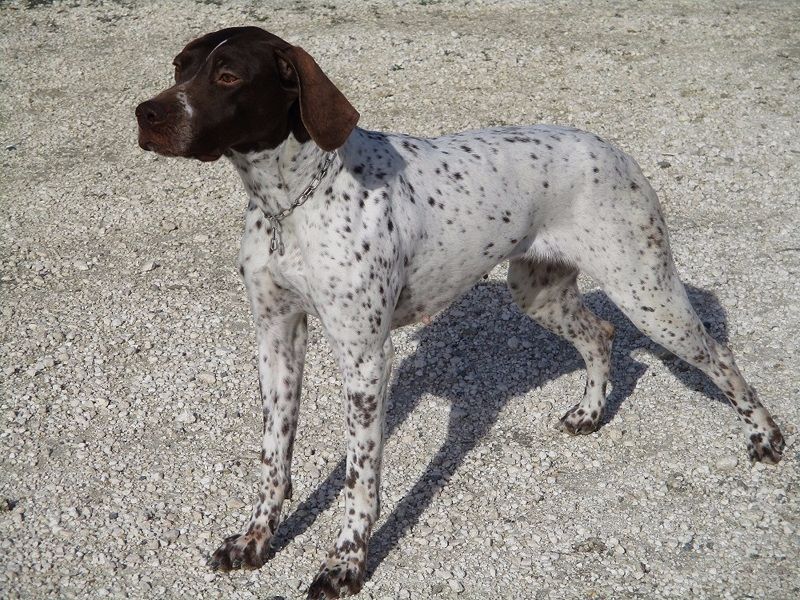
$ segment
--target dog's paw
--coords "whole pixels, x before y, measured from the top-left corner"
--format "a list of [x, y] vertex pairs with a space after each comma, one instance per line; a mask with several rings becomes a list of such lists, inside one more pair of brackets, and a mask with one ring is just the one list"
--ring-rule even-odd
[[307, 600], [328, 600], [356, 594], [361, 590], [364, 582], [364, 573], [363, 566], [350, 564], [346, 561], [334, 561], [330, 558], [322, 567], [310, 587], [307, 596]]
[[596, 410], [588, 411], [578, 404], [574, 406], [562, 416], [559, 422], [558, 428], [573, 435], [588, 434], [598, 430], [600, 423], [600, 411]]
[[755, 432], [750, 434], [748, 442], [748, 453], [751, 461], [757, 461], [772, 464], [776, 464], [781, 460], [785, 446], [785, 441], [779, 429], [775, 427], [766, 432]]
[[271, 557], [270, 540], [267, 535], [258, 535], [254, 531], [239, 535], [228, 536], [209, 559], [208, 564], [212, 569], [225, 572], [242, 568], [249, 569], [257, 569], [264, 565]]

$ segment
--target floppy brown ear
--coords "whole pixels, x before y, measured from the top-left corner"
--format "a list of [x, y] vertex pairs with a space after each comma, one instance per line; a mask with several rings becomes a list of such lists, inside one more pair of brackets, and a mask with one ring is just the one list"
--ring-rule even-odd
[[[285, 79], [294, 77], [298, 86], [301, 117], [303, 124], [311, 137], [319, 147], [327, 151], [332, 151], [343, 145], [358, 121], [360, 115], [345, 97], [327, 77], [309, 54], [297, 45], [286, 49], [276, 50], [279, 70]], [[291, 73], [287, 67], [291, 67]]]

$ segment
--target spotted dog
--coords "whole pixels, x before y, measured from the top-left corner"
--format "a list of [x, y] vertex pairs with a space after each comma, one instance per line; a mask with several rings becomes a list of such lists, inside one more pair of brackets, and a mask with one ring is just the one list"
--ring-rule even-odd
[[307, 314], [317, 316], [337, 357], [344, 382], [346, 421], [345, 513], [340, 531], [309, 590], [309, 599], [358, 593], [363, 583], [369, 537], [378, 517], [386, 396], [393, 353], [390, 331], [441, 310], [500, 262], [509, 261], [508, 284], [514, 299], [531, 318], [575, 344], [586, 364], [587, 380], [582, 399], [563, 416], [559, 425], [570, 434], [584, 434], [597, 430], [605, 403], [614, 328], [587, 309], [575, 284], [579, 271], [589, 274], [642, 332], [710, 377], [728, 399], [742, 420], [751, 459], [776, 464], [785, 446], [780, 430], [736, 366], [731, 351], [710, 336], [695, 313], [675, 269], [657, 196], [632, 158], [598, 136], [571, 128], [545, 125], [494, 128], [427, 139], [356, 128], [359, 114], [304, 50], [256, 27], [223, 29], [190, 42], [175, 58], [175, 85], [137, 107], [140, 147], [166, 155], [212, 161], [226, 155], [238, 171], [250, 198], [239, 261], [256, 325], [263, 426], [260, 491], [245, 532], [227, 538], [210, 560], [214, 569], [260, 568], [270, 556], [270, 541], [278, 527], [283, 500], [291, 496], [290, 470], [307, 338]]

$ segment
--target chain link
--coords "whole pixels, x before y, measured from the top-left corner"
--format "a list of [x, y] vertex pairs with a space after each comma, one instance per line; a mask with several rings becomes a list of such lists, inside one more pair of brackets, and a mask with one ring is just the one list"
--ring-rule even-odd
[[270, 248], [271, 252], [277, 251], [282, 257], [285, 249], [282, 237], [282, 228], [281, 221], [290, 215], [297, 208], [305, 203], [311, 196], [327, 173], [335, 157], [335, 153], [329, 152], [322, 165], [310, 184], [305, 188], [291, 205], [274, 215], [270, 215], [262, 210], [265, 217], [270, 223], [272, 228], [272, 235], [270, 243]]

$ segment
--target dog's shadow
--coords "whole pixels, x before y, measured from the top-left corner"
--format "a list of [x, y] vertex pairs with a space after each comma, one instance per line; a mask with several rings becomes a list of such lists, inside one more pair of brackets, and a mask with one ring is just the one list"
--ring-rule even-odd
[[[406, 532], [417, 523], [444, 481], [449, 480], [468, 454], [490, 430], [508, 400], [526, 393], [572, 371], [585, 369], [581, 357], [571, 344], [544, 329], [527, 317], [514, 305], [504, 283], [486, 282], [478, 285], [416, 334], [419, 343], [415, 352], [397, 365], [387, 413], [387, 435], [391, 435], [414, 409], [422, 396], [428, 394], [448, 399], [451, 404], [446, 440], [430, 461], [424, 473], [374, 534], [370, 543], [367, 570], [367, 579]], [[616, 329], [613, 351], [611, 376], [612, 390], [605, 409], [603, 424], [613, 419], [623, 401], [629, 396], [647, 367], [629, 356], [633, 350], [642, 349], [653, 351], [683, 384], [721, 402], [726, 400], [704, 375], [665, 351], [640, 333], [601, 291], [594, 291], [583, 296], [587, 306], [600, 317], [613, 323]], [[345, 462], [343, 458], [326, 479], [281, 525], [272, 543], [276, 552], [286, 547], [292, 539], [306, 531], [318, 516], [333, 503], [343, 487]], [[719, 341], [727, 344], [727, 326], [724, 311], [713, 293], [687, 286], [690, 300], [709, 331]], [[517, 337], [515, 348], [494, 339], [498, 328], [497, 321], [503, 311], [512, 315], [502, 326], [503, 338]], [[426, 368], [425, 363], [449, 356], [449, 366]], [[575, 390], [574, 397], [562, 407], [564, 411], [581, 398], [581, 388]], [[505, 375], [502, 384], [498, 386], [497, 374]], [[470, 392], [465, 391], [464, 380], [469, 382]]]

